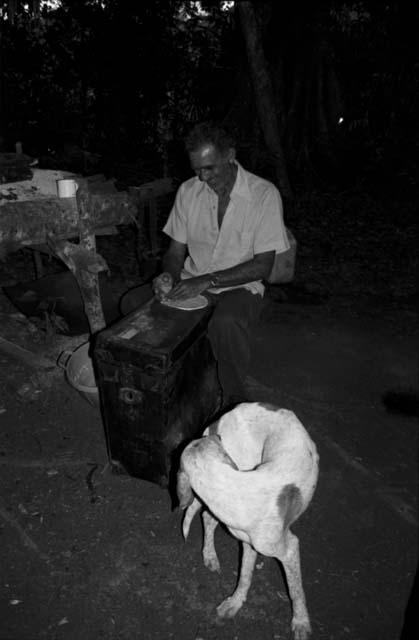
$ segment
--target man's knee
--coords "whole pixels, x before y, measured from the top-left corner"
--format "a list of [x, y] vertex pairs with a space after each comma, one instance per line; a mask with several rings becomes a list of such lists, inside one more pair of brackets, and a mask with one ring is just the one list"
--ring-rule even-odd
[[240, 317], [229, 309], [227, 309], [216, 307], [208, 325], [208, 334], [211, 341], [212, 342], [216, 341], [217, 343], [221, 341], [228, 342], [238, 333], [242, 333], [244, 328], [241, 324], [241, 320]]
[[263, 299], [259, 296], [247, 292], [240, 292], [234, 291], [227, 297], [220, 300], [215, 309], [209, 324], [209, 330], [216, 333], [220, 331], [235, 331], [237, 330], [242, 332], [250, 329], [257, 321], [260, 315], [263, 303]]

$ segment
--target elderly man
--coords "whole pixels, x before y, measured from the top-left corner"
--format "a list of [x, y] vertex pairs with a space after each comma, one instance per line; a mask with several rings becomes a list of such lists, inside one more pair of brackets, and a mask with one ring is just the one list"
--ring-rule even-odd
[[[176, 195], [175, 202], [163, 231], [171, 238], [169, 247], [163, 258], [163, 271], [153, 282], [154, 294], [160, 299], [182, 300], [204, 293], [210, 297], [215, 306], [208, 328], [208, 334], [217, 363], [219, 378], [223, 393], [223, 406], [228, 407], [246, 399], [244, 384], [250, 361], [252, 332], [260, 316], [264, 288], [263, 281], [269, 277], [273, 266], [275, 255], [290, 249], [283, 220], [282, 204], [279, 192], [273, 184], [247, 171], [237, 162], [233, 137], [223, 128], [212, 123], [200, 123], [193, 128], [186, 139], [185, 144], [195, 176], [181, 184]], [[136, 307], [140, 299], [134, 290], [127, 293], [121, 305], [124, 313]]]

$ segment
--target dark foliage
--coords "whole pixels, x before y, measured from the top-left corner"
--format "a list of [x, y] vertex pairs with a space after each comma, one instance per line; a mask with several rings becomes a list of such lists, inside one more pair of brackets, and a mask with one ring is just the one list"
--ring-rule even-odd
[[[27, 153], [69, 155], [74, 147], [105, 157], [107, 165], [141, 160], [143, 174], [184, 173], [181, 139], [190, 123], [210, 116], [234, 124], [242, 135], [241, 155], [250, 167], [272, 178], [272, 161], [261, 142], [243, 44], [233, 10], [222, 2], [208, 1], [200, 3], [160, 0], [154, 2], [62, 0], [55, 9], [44, 5], [40, 14], [30, 13], [23, 3], [16, 3], [16, 13], [11, 21], [3, 1], [1, 52], [2, 83], [1, 99], [3, 147], [9, 151], [17, 140], [22, 140]], [[366, 185], [380, 194], [384, 181], [386, 189], [410, 197], [417, 189], [417, 159], [418, 63], [415, 44], [417, 10], [397, 1], [389, 4], [368, 0], [349, 4], [333, 0], [318, 2], [279, 3], [268, 1], [256, 3], [272, 78], [289, 169], [294, 185], [346, 188]]]
[[[224, 2], [207, 0], [200, 3], [177, 0], [142, 2], [119, 0], [62, 0], [55, 9], [44, 5], [40, 13], [32, 13], [24, 2], [17, 2], [13, 21], [7, 13], [8, 2], [1, 2], [0, 70], [2, 74], [0, 97], [2, 151], [13, 151], [16, 141], [22, 141], [25, 154], [38, 157], [43, 168], [63, 168], [86, 174], [101, 172], [116, 178], [122, 188], [169, 174], [178, 181], [190, 175], [182, 140], [190, 124], [205, 118], [219, 119], [234, 128], [238, 138], [238, 157], [247, 168], [275, 181], [275, 159], [267, 150], [261, 134], [242, 34], [231, 6], [227, 11]], [[289, 176], [296, 196], [295, 206], [286, 210], [286, 222], [295, 231], [299, 244], [298, 272], [306, 279], [309, 269], [325, 290], [334, 291], [339, 280], [346, 290], [414, 295], [418, 229], [415, 204], [418, 196], [418, 128], [419, 66], [416, 43], [418, 9], [401, 2], [383, 3], [376, 0], [281, 3], [267, 0], [255, 4], [270, 72]]]

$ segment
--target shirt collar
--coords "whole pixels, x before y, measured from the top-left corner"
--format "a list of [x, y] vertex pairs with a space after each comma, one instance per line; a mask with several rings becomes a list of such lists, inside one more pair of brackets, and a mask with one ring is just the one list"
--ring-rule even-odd
[[247, 177], [247, 173], [243, 167], [241, 166], [239, 162], [235, 161], [237, 168], [237, 173], [236, 180], [231, 193], [231, 196], [238, 196], [250, 201], [251, 200], [251, 196]]
[[[236, 179], [231, 192], [231, 197], [238, 196], [250, 201], [251, 199], [251, 195], [248, 183], [247, 174], [246, 170], [243, 168], [237, 160], [234, 161], [237, 166], [237, 174]], [[208, 191], [213, 194], [214, 193], [206, 183], [201, 183], [204, 189]], [[195, 180], [199, 181], [199, 177], [196, 177]]]

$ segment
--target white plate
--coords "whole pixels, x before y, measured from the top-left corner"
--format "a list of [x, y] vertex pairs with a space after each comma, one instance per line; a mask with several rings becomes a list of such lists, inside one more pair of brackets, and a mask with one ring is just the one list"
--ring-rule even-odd
[[205, 296], [199, 295], [194, 297], [181, 300], [167, 300], [161, 301], [161, 304], [174, 308], [182, 310], [193, 310], [205, 308], [208, 304], [208, 300]]

